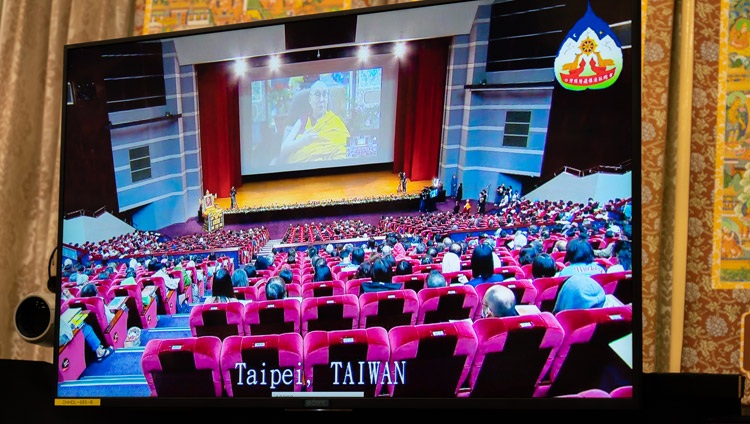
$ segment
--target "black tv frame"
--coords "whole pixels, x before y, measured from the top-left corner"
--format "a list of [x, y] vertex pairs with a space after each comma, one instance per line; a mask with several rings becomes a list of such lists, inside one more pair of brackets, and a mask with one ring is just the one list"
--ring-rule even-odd
[[[369, 411], [389, 409], [438, 410], [504, 410], [518, 413], [537, 412], [545, 414], [559, 412], [577, 414], [583, 411], [599, 411], [605, 414], [637, 412], [642, 404], [641, 376], [642, 372], [641, 305], [641, 294], [638, 284], [633, 294], [633, 397], [629, 399], [515, 398], [489, 399], [457, 398], [240, 398], [103, 398], [95, 400], [105, 407], [144, 407], [169, 414], [184, 408], [239, 408], [226, 410], [245, 414], [255, 408], [288, 411], [347, 411], [365, 414]], [[161, 34], [146, 35], [119, 39], [69, 45], [65, 49], [65, 68], [67, 73], [70, 52], [89, 47], [102, 47], [114, 44], [161, 40], [167, 38], [212, 34], [277, 25], [297, 24], [297, 27], [327, 25], [335, 22], [351, 29], [349, 23], [359, 15], [389, 12], [464, 2], [464, 0], [423, 0], [413, 2], [287, 18]], [[640, 34], [641, 30], [640, 13], [640, 2], [630, 0], [633, 5], [632, 36], [632, 125], [633, 189], [640, 187], [640, 95], [641, 59]], [[323, 39], [315, 41], [308, 40], [299, 47], [311, 48], [322, 47], [327, 44], [351, 43], [352, 33], [346, 32], [337, 36], [330, 34]], [[640, 238], [641, 230], [640, 215], [633, 217], [633, 264], [641, 264]], [[88, 399], [66, 398], [57, 398], [54, 403], [67, 413], [76, 414], [80, 412], [79, 407], [70, 412], [61, 405], [88, 405]], [[61, 186], [60, 194], [59, 227], [60, 240], [57, 246], [62, 246], [62, 240], [65, 188]], [[633, 190], [633, 210], [640, 211], [641, 204], [639, 190]], [[63, 139], [66, 132], [66, 106], [62, 105], [62, 129]], [[65, 170], [76, 165], [64, 161], [61, 165], [61, 185], [65, 175]], [[641, 276], [640, 266], [633, 269], [634, 281], [639, 281]], [[63, 154], [65, 147], [76, 141], [62, 139]], [[58, 263], [63, 264], [62, 249], [58, 249]], [[67, 81], [64, 76], [63, 93], [68, 93]], [[61, 299], [58, 291], [56, 303], [59, 307]], [[59, 333], [59, 319], [54, 330]], [[109, 413], [121, 414], [124, 410]], [[390, 413], [384, 412], [382, 416], [387, 417]], [[55, 353], [55, 366], [58, 359]]]

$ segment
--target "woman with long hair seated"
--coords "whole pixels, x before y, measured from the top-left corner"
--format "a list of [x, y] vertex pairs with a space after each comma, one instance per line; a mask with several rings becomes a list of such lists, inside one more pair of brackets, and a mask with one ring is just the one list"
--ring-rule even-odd
[[211, 296], [207, 296], [204, 303], [213, 303], [236, 302], [240, 301], [235, 296], [233, 289], [232, 280], [231, 276], [225, 268], [219, 268], [215, 273], [211, 292]]

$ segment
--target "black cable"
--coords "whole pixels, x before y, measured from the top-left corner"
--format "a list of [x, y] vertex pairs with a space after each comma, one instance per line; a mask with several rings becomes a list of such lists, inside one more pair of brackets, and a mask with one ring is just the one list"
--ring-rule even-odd
[[59, 288], [59, 284], [57, 284], [57, 279], [56, 275], [52, 276], [52, 263], [58, 248], [56, 245], [49, 258], [48, 265], [48, 276], [47, 287], [50, 292], [56, 293]]

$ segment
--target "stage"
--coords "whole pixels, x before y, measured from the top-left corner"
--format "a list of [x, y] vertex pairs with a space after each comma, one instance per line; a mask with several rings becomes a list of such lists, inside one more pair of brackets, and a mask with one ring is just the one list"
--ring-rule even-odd
[[353, 214], [398, 211], [414, 211], [418, 209], [420, 194], [423, 188], [431, 184], [431, 180], [408, 181], [406, 193], [397, 193], [398, 175], [388, 171], [367, 172], [308, 177], [246, 183], [237, 188], [237, 209], [230, 209], [231, 201], [229, 197], [216, 199], [216, 205], [224, 210], [224, 221], [226, 225], [264, 222], [294, 218], [321, 218]]

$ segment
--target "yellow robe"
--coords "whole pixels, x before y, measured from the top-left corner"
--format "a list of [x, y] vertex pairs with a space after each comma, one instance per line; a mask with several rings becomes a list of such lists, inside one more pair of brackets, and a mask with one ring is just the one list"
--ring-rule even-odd
[[322, 117], [313, 125], [309, 117], [306, 123], [304, 131], [317, 131], [317, 140], [291, 154], [288, 159], [288, 163], [340, 159], [346, 159], [346, 152], [347, 140], [350, 134], [344, 123], [336, 114], [331, 111], [327, 111], [323, 117]]

